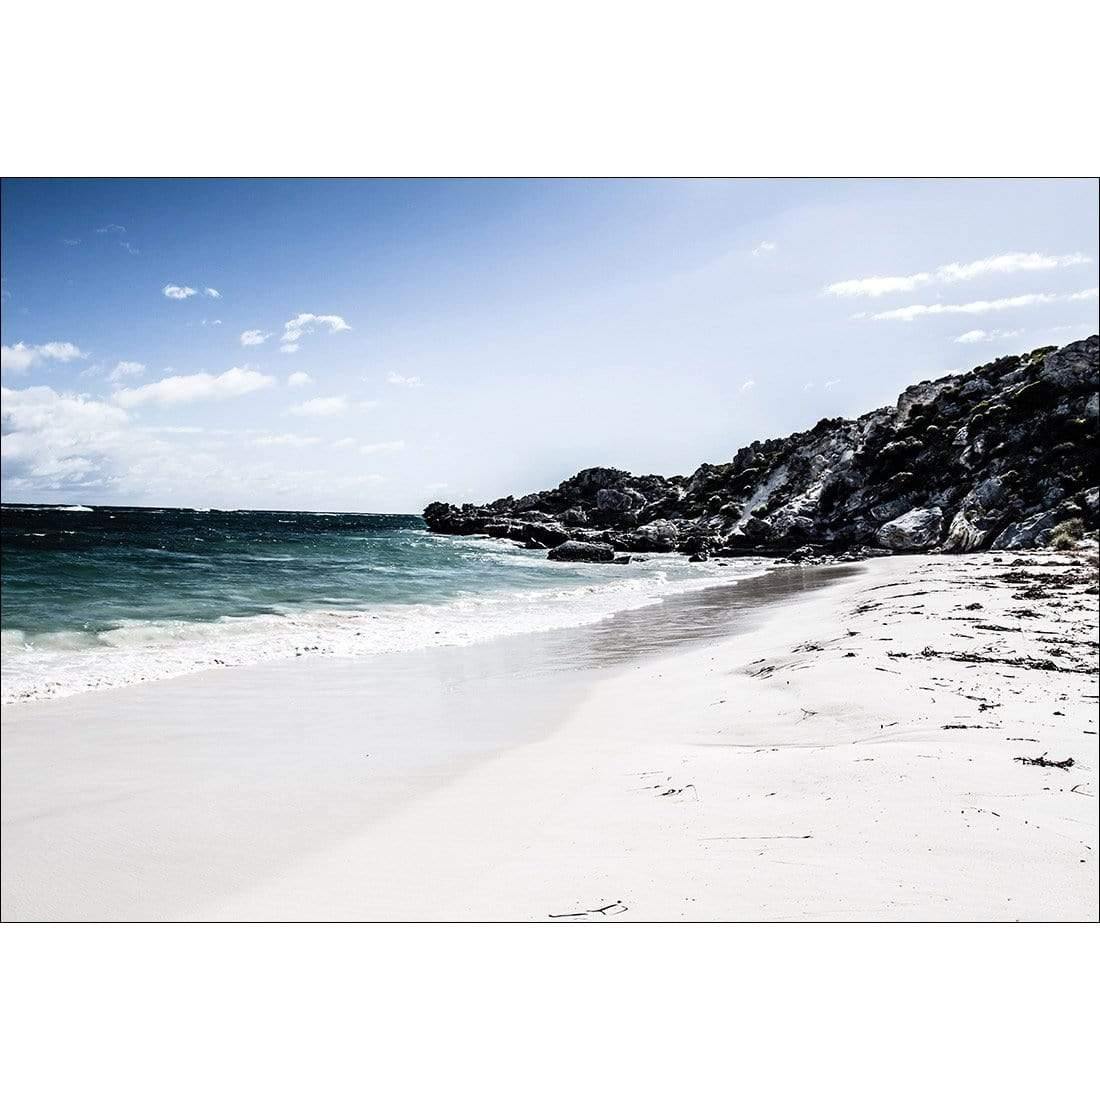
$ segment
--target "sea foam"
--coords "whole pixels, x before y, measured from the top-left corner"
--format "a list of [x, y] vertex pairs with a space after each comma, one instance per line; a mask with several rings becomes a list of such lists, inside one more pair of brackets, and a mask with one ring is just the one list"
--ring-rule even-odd
[[[731, 583], [762, 571], [761, 563], [750, 561], [685, 569], [684, 559], [651, 560], [646, 574], [557, 589], [514, 590], [466, 595], [439, 603], [376, 604], [358, 608], [279, 609], [273, 613], [224, 617], [207, 622], [124, 619], [99, 632], [59, 631], [30, 637], [22, 630], [2, 630], [3, 690], [0, 698], [5, 704], [52, 698], [176, 677], [209, 669], [251, 665], [306, 656], [362, 657], [446, 646], [464, 646], [507, 636], [587, 625], [621, 612], [654, 603], [673, 593]], [[523, 568], [529, 560], [490, 545], [484, 552], [506, 554], [511, 565]]]

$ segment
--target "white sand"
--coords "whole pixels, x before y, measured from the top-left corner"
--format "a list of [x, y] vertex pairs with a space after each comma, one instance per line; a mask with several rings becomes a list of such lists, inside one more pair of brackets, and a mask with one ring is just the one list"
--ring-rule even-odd
[[[921, 655], [921, 650], [1053, 661], [1058, 669], [1096, 669], [1097, 597], [1082, 586], [1014, 600], [1027, 586], [997, 579], [1013, 570], [1058, 577], [1084, 568], [1067, 557], [1029, 554], [1023, 568], [1009, 555], [876, 559], [853, 577], [778, 605], [747, 633], [614, 667], [492, 676], [488, 647], [377, 666], [326, 664], [208, 674], [155, 685], [6, 709], [4, 716], [4, 919], [501, 919], [674, 920], [1097, 920], [1097, 679], [1094, 671], [1055, 671]], [[1069, 769], [1024, 766], [1014, 756], [1075, 759]]]

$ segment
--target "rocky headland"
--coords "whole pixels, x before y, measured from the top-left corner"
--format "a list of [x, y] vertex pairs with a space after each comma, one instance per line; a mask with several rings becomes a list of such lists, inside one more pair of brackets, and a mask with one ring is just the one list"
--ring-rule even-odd
[[634, 475], [619, 469], [597, 467], [584, 470], [551, 489], [480, 505], [433, 502], [423, 512], [428, 528], [439, 533], [494, 536], [549, 550], [551, 559], [624, 562], [635, 552], [676, 551], [697, 556], [785, 555], [797, 561], [822, 556], [863, 556], [874, 553], [1027, 549], [1047, 545], [1062, 532], [1096, 528], [1100, 507], [1097, 484], [1098, 370], [1099, 336], [1059, 348], [1045, 347], [906, 388], [895, 404], [853, 419], [824, 419], [807, 431], [743, 446], [728, 463], [705, 463], [688, 476]]

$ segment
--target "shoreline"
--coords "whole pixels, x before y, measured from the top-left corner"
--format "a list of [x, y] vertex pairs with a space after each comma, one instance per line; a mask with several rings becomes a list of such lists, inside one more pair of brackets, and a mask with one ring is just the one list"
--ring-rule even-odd
[[[4, 919], [395, 920], [914, 920], [1096, 920], [1096, 676], [1061, 669], [1095, 666], [1095, 595], [1080, 585], [1014, 600], [1043, 581], [1004, 582], [1011, 572], [1059, 578], [1085, 569], [1067, 555], [1033, 553], [1019, 566], [1011, 554], [874, 559], [814, 588], [828, 569], [783, 569], [764, 576], [790, 589], [747, 606], [723, 606], [715, 595], [745, 594], [752, 581], [711, 589], [584, 628], [366, 661], [324, 662], [202, 673], [203, 692], [181, 679], [5, 709], [4, 742]], [[1023, 752], [1075, 761], [1066, 769], [1018, 764]], [[996, 659], [971, 664], [958, 658], [972, 652]]]
[[[4, 626], [2, 709], [185, 677], [207, 670], [244, 669], [304, 658], [364, 659], [443, 647], [472, 645], [549, 631], [581, 629], [625, 612], [654, 606], [677, 595], [732, 585], [775, 568], [763, 558], [747, 558], [735, 564], [689, 565], [677, 555], [654, 554], [638, 569], [609, 571], [604, 565], [570, 567], [563, 576], [540, 586], [472, 590], [434, 601], [381, 601], [350, 606], [305, 605], [209, 619], [123, 619], [111, 629], [93, 632], [99, 643], [68, 629], [25, 640], [23, 630]], [[483, 553], [514, 558], [518, 550], [489, 544]], [[530, 567], [531, 559], [516, 564]]]

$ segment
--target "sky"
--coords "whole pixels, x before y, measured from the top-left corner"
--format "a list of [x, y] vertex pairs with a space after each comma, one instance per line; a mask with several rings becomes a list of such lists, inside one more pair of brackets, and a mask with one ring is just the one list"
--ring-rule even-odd
[[1098, 187], [1094, 180], [4, 180], [2, 186], [2, 501], [418, 513], [431, 499], [483, 501], [549, 487], [587, 465], [613, 465], [639, 473], [688, 473], [701, 463], [727, 461], [740, 446], [890, 404], [906, 385], [1042, 345], [1063, 344], [1097, 331]]

